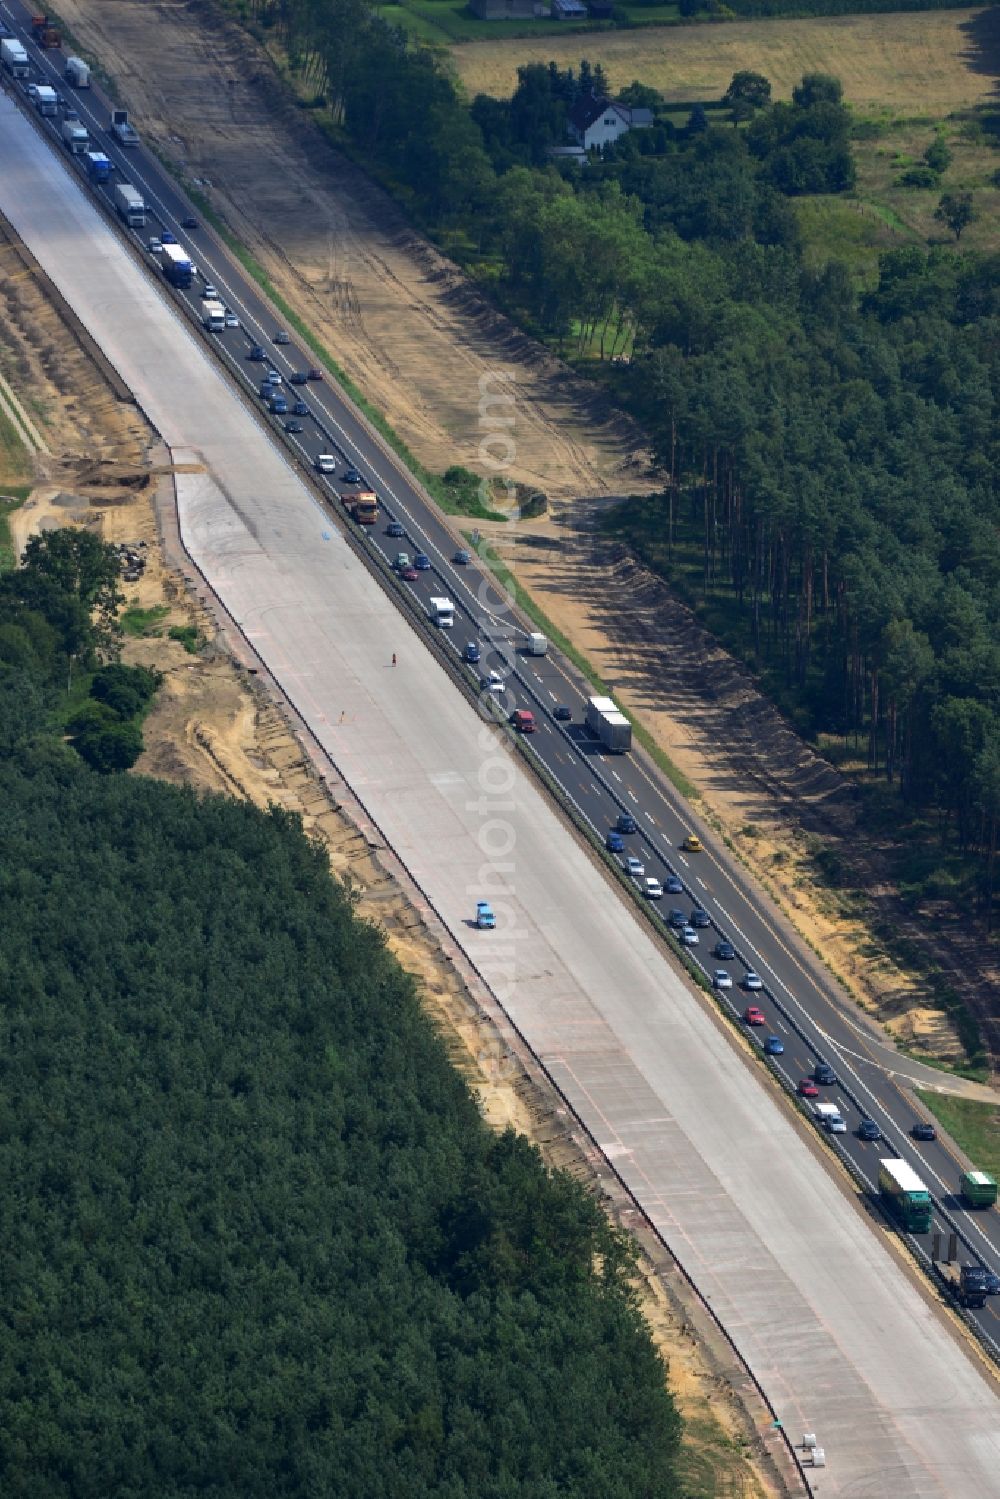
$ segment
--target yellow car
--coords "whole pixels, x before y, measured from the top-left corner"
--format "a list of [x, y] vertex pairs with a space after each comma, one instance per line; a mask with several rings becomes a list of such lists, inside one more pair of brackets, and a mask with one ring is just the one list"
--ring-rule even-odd
[[702, 845], [699, 838], [693, 834], [688, 834], [684, 840], [682, 846], [682, 850], [693, 853], [702, 851]]

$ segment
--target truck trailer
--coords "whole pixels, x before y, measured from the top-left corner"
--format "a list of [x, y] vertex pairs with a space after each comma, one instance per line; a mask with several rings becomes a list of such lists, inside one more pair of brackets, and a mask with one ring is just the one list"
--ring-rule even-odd
[[601, 743], [606, 750], [616, 753], [626, 753], [631, 747], [631, 725], [627, 717], [618, 710], [612, 699], [605, 697], [594, 697], [589, 699], [585, 719], [586, 727]]
[[194, 277], [194, 266], [187, 253], [179, 244], [163, 244], [161, 264], [164, 275], [171, 285], [181, 288], [190, 287]]
[[226, 310], [224, 304], [216, 300], [207, 300], [202, 303], [202, 321], [204, 326], [211, 331], [225, 331], [225, 314]]
[[65, 146], [71, 154], [78, 155], [86, 153], [89, 146], [89, 136], [86, 128], [77, 121], [63, 120], [61, 127], [61, 135]]
[[94, 183], [104, 183], [110, 179], [112, 163], [105, 153], [98, 151], [86, 151], [85, 156], [85, 163], [88, 175]]
[[78, 89], [90, 87], [90, 69], [87, 63], [78, 57], [68, 57], [65, 64], [64, 73], [65, 80]]
[[997, 1202], [998, 1188], [996, 1180], [988, 1174], [980, 1171], [971, 1170], [963, 1173], [960, 1179], [960, 1193], [966, 1204], [973, 1207], [988, 1207]]
[[931, 1198], [927, 1188], [908, 1163], [899, 1159], [882, 1159], [879, 1164], [878, 1186], [882, 1203], [905, 1233], [925, 1233], [930, 1229], [932, 1208]]
[[30, 61], [24, 46], [14, 38], [4, 38], [0, 43], [0, 60], [11, 75], [16, 78], [28, 77], [30, 73]]
[[59, 107], [59, 100], [55, 90], [50, 85], [40, 85], [37, 89], [35, 97], [35, 106], [40, 116], [53, 117], [57, 115]]
[[980, 1308], [985, 1307], [988, 1293], [988, 1285], [985, 1271], [981, 1266], [974, 1264], [960, 1264], [956, 1262], [940, 1262], [934, 1261], [934, 1270], [946, 1289], [963, 1308]]
[[146, 220], [146, 208], [141, 194], [133, 185], [123, 182], [116, 186], [114, 194], [115, 206], [120, 217], [129, 227], [138, 228], [144, 227]]

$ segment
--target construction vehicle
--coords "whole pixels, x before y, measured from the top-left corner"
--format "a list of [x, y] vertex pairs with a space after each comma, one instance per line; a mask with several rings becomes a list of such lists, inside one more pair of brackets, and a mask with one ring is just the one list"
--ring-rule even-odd
[[57, 48], [61, 46], [61, 35], [57, 27], [52, 24], [49, 17], [43, 14], [36, 14], [31, 17], [31, 28], [34, 41], [42, 48]]
[[977, 1264], [960, 1264], [956, 1262], [942, 1262], [934, 1261], [934, 1270], [945, 1288], [963, 1308], [984, 1308], [988, 1293], [988, 1284], [985, 1270]]
[[342, 500], [352, 519], [358, 524], [366, 526], [375, 525], [378, 519], [378, 501], [376, 493], [371, 490], [360, 490], [353, 493], [346, 493], [342, 494]]

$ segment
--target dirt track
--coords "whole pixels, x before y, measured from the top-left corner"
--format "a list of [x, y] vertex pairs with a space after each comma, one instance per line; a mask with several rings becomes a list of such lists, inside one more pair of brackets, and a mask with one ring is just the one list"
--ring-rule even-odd
[[342, 366], [427, 467], [439, 473], [456, 461], [479, 473], [479, 379], [500, 368], [513, 370], [519, 396], [513, 433], [518, 453], [511, 477], [561, 497], [644, 489], [644, 462], [634, 460], [641, 439], [627, 419], [610, 415], [602, 398], [491, 309], [458, 270], [412, 230], [390, 200], [327, 143], [307, 114], [291, 105], [266, 55], [237, 27], [198, 0], [64, 0], [59, 10], [77, 42], [111, 75], [143, 134], [190, 179], [199, 179], [218, 213], [261, 263], [284, 298], [294, 305]]

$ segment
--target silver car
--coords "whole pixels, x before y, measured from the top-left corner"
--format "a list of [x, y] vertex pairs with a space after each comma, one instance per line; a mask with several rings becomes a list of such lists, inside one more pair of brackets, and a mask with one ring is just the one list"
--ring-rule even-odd
[[719, 990], [728, 990], [733, 988], [733, 981], [731, 976], [726, 969], [716, 969], [713, 974], [713, 986]]
[[693, 947], [699, 945], [699, 937], [697, 932], [691, 925], [685, 925], [680, 934], [680, 939], [683, 945], [689, 947]]

